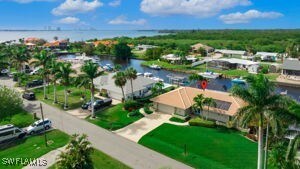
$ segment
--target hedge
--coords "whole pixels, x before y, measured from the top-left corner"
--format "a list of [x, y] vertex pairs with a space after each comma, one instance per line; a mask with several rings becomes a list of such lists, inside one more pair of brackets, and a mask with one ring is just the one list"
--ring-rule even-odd
[[190, 120], [189, 121], [189, 125], [192, 126], [199, 126], [212, 128], [216, 126], [215, 122], [202, 119], [203, 118], [196, 117], [198, 118], [194, 118]]

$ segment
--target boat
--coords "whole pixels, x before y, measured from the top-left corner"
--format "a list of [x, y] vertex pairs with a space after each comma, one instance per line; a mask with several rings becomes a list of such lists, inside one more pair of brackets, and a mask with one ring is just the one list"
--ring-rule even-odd
[[135, 75], [140, 76], [144, 76], [144, 74], [143, 73], [139, 73], [139, 72]]
[[145, 72], [144, 75], [144, 77], [153, 77], [153, 74], [149, 72]]
[[205, 78], [211, 79], [215, 79], [221, 76], [220, 75], [219, 73], [209, 72], [201, 72], [197, 74], [200, 75], [204, 77]]
[[246, 80], [244, 80], [241, 76], [240, 78], [236, 78], [232, 79], [232, 83], [239, 84], [246, 84]]
[[149, 66], [151, 68], [156, 70], [160, 70], [162, 68], [160, 66], [153, 64]]
[[287, 92], [287, 90], [280, 92], [280, 95], [287, 95], [288, 90]]
[[164, 80], [158, 77], [153, 77], [149, 78], [151, 79], [158, 82], [164, 82]]

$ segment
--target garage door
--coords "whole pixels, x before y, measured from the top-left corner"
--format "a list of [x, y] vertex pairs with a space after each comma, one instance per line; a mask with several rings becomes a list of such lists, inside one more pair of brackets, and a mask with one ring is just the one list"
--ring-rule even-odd
[[167, 105], [162, 104], [158, 104], [158, 111], [161, 112], [171, 114], [175, 113], [174, 112], [175, 108]]

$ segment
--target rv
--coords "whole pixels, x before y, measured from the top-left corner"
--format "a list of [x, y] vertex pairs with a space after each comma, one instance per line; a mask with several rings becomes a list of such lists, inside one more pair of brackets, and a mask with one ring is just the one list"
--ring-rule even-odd
[[6, 141], [12, 140], [20, 138], [23, 138], [26, 134], [23, 130], [11, 124], [7, 124], [9, 125], [0, 126], [0, 143], [2, 143]]

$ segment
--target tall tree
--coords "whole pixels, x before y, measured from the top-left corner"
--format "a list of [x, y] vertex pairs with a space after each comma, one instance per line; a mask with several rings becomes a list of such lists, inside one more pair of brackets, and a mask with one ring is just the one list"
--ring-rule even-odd
[[61, 81], [60, 81], [62, 85], [63, 85], [65, 89], [64, 90], [65, 99], [64, 104], [64, 109], [68, 109], [68, 87], [71, 83], [71, 76], [69, 76], [73, 73], [75, 73], [75, 71], [71, 68], [71, 64], [69, 63], [62, 63], [59, 68], [58, 77], [59, 77]]
[[288, 106], [284, 99], [279, 95], [274, 94], [274, 84], [267, 79], [263, 74], [260, 74], [255, 76], [251, 75], [246, 77], [246, 80], [250, 87], [246, 88], [236, 85], [232, 89], [232, 95], [240, 98], [244, 100], [248, 105], [240, 109], [237, 114], [237, 118], [240, 120], [240, 124], [244, 127], [253, 119], [257, 119], [258, 125], [258, 154], [257, 169], [263, 169], [263, 149], [264, 145], [263, 140], [264, 133], [263, 129], [265, 128], [263, 124], [266, 116], [270, 116], [279, 117], [278, 115], [282, 112], [287, 112], [283, 110], [285, 110]]
[[21, 72], [23, 71], [23, 65], [24, 63], [29, 61], [30, 57], [30, 56], [29, 52], [25, 46], [17, 46], [12, 49], [12, 56], [11, 61], [12, 63], [20, 73]]
[[43, 78], [44, 97], [44, 99], [47, 99], [46, 90], [47, 81], [47, 77], [49, 74], [50, 73], [48, 67], [49, 69], [49, 64], [52, 56], [51, 54], [44, 50], [42, 50], [42, 51], [35, 55], [34, 56], [35, 60], [30, 64], [32, 64], [36, 67], [41, 67], [41, 68], [40, 72]]
[[73, 169], [94, 169], [91, 155], [93, 151], [93, 147], [92, 149], [91, 144], [88, 140], [86, 135], [82, 135], [80, 136], [76, 134], [75, 134], [71, 136], [73, 137], [69, 143], [66, 148], [66, 151], [61, 153], [58, 160], [57, 164], [57, 168], [66, 169], [72, 168]]
[[126, 76], [127, 75], [123, 72], [118, 72], [113, 76], [113, 80], [114, 79], [116, 80], [114, 81], [116, 86], [120, 87], [122, 92], [123, 97], [122, 101], [125, 101], [126, 97], [125, 98], [124, 87], [125, 86], [127, 81]]
[[58, 62], [54, 59], [52, 59], [50, 63], [50, 69], [51, 81], [53, 85], [53, 103], [56, 104], [58, 102], [57, 99], [56, 86], [57, 88], [57, 82], [59, 78], [60, 65], [63, 63], [59, 62]]
[[134, 68], [130, 67], [131, 68], [127, 68], [125, 71], [125, 74], [128, 81], [129, 79], [131, 86], [131, 90], [132, 100], [134, 97], [133, 84], [133, 80], [137, 79], [137, 72]]
[[197, 95], [197, 96], [193, 98], [194, 102], [195, 102], [193, 106], [194, 108], [200, 111], [200, 114], [203, 110], [203, 108], [205, 104], [204, 100], [205, 102], [205, 98], [203, 94], [201, 94]]
[[91, 85], [90, 84], [91, 98], [91, 102], [92, 114], [92, 118], [95, 118], [94, 105], [94, 89], [95, 91], [94, 80], [95, 78], [102, 75], [103, 73], [103, 72], [98, 70], [99, 66], [98, 64], [95, 64], [91, 61], [87, 61], [81, 68], [81, 70], [84, 74], [81, 76], [86, 77], [86, 79]]
[[208, 97], [209, 98], [205, 98], [203, 102], [204, 102], [204, 103], [208, 108], [206, 119], [207, 121], [210, 111], [210, 107], [216, 107], [217, 105], [216, 101], [212, 98]]

